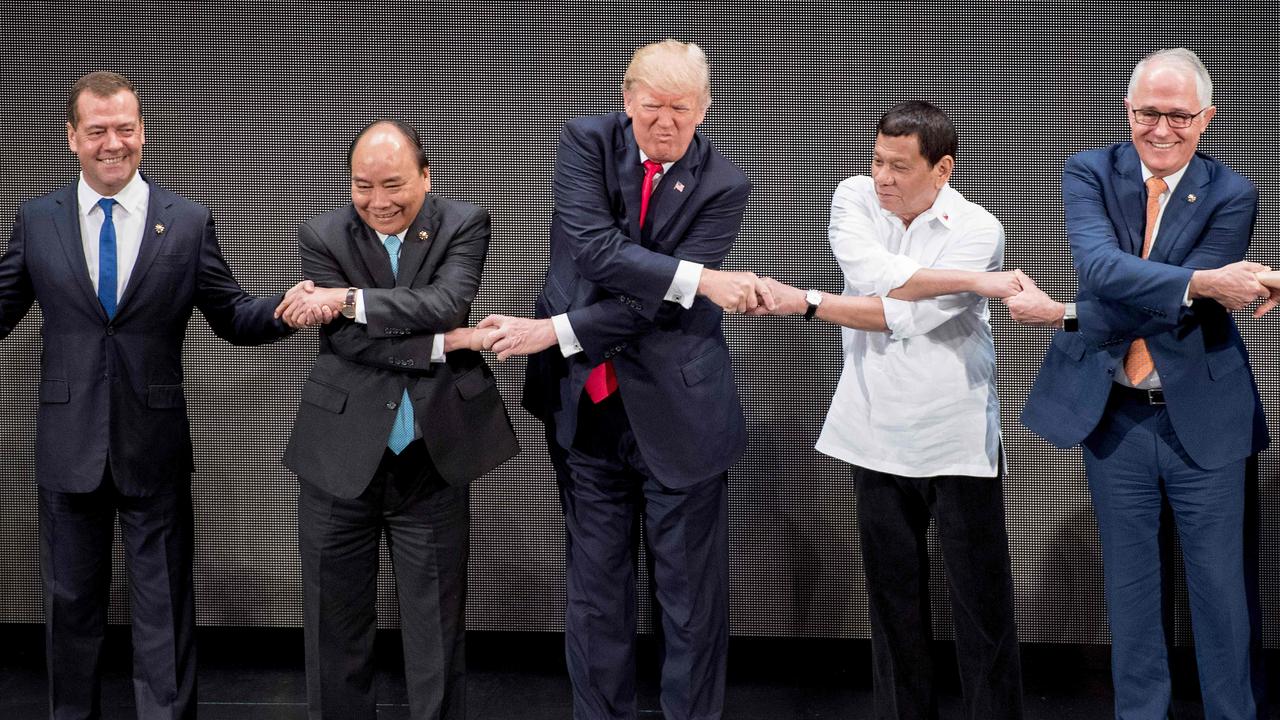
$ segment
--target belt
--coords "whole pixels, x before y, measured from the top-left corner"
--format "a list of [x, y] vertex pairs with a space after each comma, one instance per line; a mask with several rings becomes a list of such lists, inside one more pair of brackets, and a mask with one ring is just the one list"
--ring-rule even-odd
[[1152, 389], [1143, 389], [1133, 388], [1115, 383], [1112, 391], [1113, 395], [1131, 402], [1154, 406], [1167, 404], [1166, 402], [1163, 390], [1158, 388]]

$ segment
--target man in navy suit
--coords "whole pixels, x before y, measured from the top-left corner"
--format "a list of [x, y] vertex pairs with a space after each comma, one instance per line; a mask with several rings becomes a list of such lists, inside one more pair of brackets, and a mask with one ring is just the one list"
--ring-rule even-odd
[[571, 120], [562, 132], [555, 169], [550, 264], [533, 320], [491, 315], [480, 326], [494, 329], [489, 342], [500, 358], [529, 353], [524, 406], [544, 421], [566, 521], [567, 583], [566, 652], [574, 693], [575, 719], [635, 718], [635, 554], [639, 513], [643, 513], [664, 645], [660, 701], [667, 720], [718, 719], [722, 713], [728, 633], [727, 469], [743, 452], [747, 433], [721, 327], [722, 308], [740, 312], [773, 302], [754, 274], [717, 271], [737, 236], [751, 187], [744, 174], [696, 132], [711, 100], [706, 58], [697, 46], [670, 40], [638, 49], [623, 79], [624, 113]]
[[280, 298], [255, 298], [244, 293], [222, 258], [209, 211], [148, 181], [137, 172], [145, 136], [139, 101], [129, 80], [115, 73], [94, 72], [74, 83], [67, 104], [67, 139], [83, 171], [78, 182], [21, 205], [0, 268], [0, 339], [9, 334], [37, 300], [41, 306], [43, 347], [36, 452], [51, 718], [99, 718], [99, 691], [110, 578], [113, 519], [118, 513], [130, 576], [133, 629], [135, 698], [138, 718], [188, 718], [196, 716], [192, 559], [193, 527], [190, 481], [193, 459], [183, 391], [182, 345], [193, 308], [199, 308], [217, 335], [239, 345], [269, 343], [288, 333], [288, 326], [272, 317]]
[[1006, 300], [1015, 321], [1064, 328], [1054, 338], [1021, 417], [1026, 426], [1061, 448], [1081, 444], [1102, 544], [1111, 634], [1117, 718], [1129, 720], [1165, 719], [1170, 703], [1170, 680], [1161, 609], [1161, 558], [1158, 538], [1162, 501], [1171, 507], [1183, 549], [1205, 714], [1214, 718], [1252, 719], [1259, 712], [1251, 682], [1251, 608], [1244, 526], [1246, 461], [1270, 442], [1245, 347], [1229, 313], [1269, 294], [1255, 275], [1266, 267], [1245, 261], [1257, 207], [1257, 193], [1251, 182], [1195, 149], [1214, 114], [1210, 76], [1193, 52], [1178, 49], [1156, 52], [1135, 66], [1125, 102], [1133, 141], [1078, 154], [1067, 160], [1063, 182], [1066, 226], [1080, 287], [1075, 304], [1054, 303], [1023, 276], [1024, 292]]

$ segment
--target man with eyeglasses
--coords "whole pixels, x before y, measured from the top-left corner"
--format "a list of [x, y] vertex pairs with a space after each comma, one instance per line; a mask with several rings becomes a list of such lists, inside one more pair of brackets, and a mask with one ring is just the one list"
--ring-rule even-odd
[[1270, 269], [1244, 260], [1258, 207], [1253, 183], [1195, 149], [1215, 112], [1209, 73], [1193, 52], [1173, 48], [1146, 57], [1133, 71], [1125, 104], [1133, 141], [1077, 154], [1066, 162], [1063, 187], [1066, 226], [1080, 287], [1075, 303], [1055, 303], [1024, 277], [1022, 293], [1006, 300], [1015, 321], [1059, 327], [1021, 417], [1026, 426], [1059, 447], [1081, 446], [1101, 538], [1112, 645], [1116, 717], [1128, 720], [1165, 719], [1170, 705], [1170, 678], [1162, 611], [1159, 527], [1163, 502], [1171, 506], [1184, 554], [1205, 717], [1238, 719], [1262, 717], [1252, 680], [1251, 643], [1256, 642], [1256, 587], [1249, 580], [1244, 523], [1246, 461], [1270, 442], [1247, 354], [1230, 313], [1269, 295], [1256, 274]]

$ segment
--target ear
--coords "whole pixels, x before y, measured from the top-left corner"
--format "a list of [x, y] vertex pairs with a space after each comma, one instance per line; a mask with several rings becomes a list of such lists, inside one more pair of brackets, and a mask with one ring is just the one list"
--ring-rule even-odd
[[954, 158], [950, 155], [945, 155], [934, 165], [935, 181], [935, 186], [939, 189], [948, 182], [954, 167]]
[[77, 152], [77, 147], [75, 131], [75, 128], [69, 120], [66, 124], [68, 148], [73, 154]]
[[1209, 123], [1216, 114], [1216, 106], [1211, 105], [1203, 111], [1203, 126], [1202, 130], [1207, 127]]
[[142, 118], [139, 116], [139, 123], [138, 127], [139, 135], [139, 145], [145, 145], [145, 124]]
[[622, 94], [624, 110], [628, 117], [634, 119], [632, 107], [633, 99], [632, 93], [628, 89], [623, 89]]

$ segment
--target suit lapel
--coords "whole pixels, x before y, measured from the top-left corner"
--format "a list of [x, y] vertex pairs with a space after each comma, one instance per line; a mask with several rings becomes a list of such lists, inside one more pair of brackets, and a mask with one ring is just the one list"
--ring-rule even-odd
[[1166, 203], [1150, 259], [1163, 262], [1171, 257], [1180, 259], [1187, 254], [1179, 249], [1190, 239], [1184, 235], [1183, 231], [1190, 220], [1205, 204], [1206, 196], [1205, 188], [1208, 183], [1207, 163], [1198, 156], [1193, 156], [1187, 170]]
[[1139, 160], [1135, 148], [1130, 144], [1122, 152], [1115, 165], [1117, 178], [1116, 189], [1118, 203], [1127, 232], [1125, 237], [1120, 238], [1122, 249], [1131, 254], [1141, 256], [1145, 228], [1146, 194]]
[[428, 195], [418, 215], [408, 229], [400, 254], [399, 271], [396, 280], [396, 286], [406, 287], [411, 286], [436, 238], [439, 227], [439, 209], [433, 196]]
[[174, 198], [172, 194], [157, 185], [149, 183], [149, 194], [147, 212], [138, 256], [132, 269], [128, 283], [117, 307], [116, 318], [128, 310], [131, 299], [136, 296], [148, 271], [166, 240], [166, 236], [173, 224], [172, 210]]
[[373, 281], [373, 286], [379, 288], [392, 288], [396, 285], [391, 269], [390, 260], [385, 247], [380, 241], [376, 233], [362, 221], [352, 205], [348, 236], [366, 267], [368, 275]]
[[702, 153], [701, 138], [696, 134], [685, 155], [673, 165], [667, 175], [663, 177], [651, 197], [646, 217], [647, 238], [661, 238], [666, 227], [679, 213], [687, 198], [693, 194], [697, 184], [697, 171], [701, 163]]
[[641, 232], [639, 221], [642, 182], [644, 173], [637, 144], [633, 134], [629, 120], [625, 115], [620, 114], [622, 125], [615, 144], [615, 157], [621, 158], [614, 168], [625, 211], [628, 235], [636, 242], [640, 242]]
[[76, 284], [82, 291], [86, 300], [95, 308], [104, 322], [108, 319], [93, 287], [84, 253], [83, 241], [81, 237], [76, 185], [72, 184], [60, 191], [56, 201], [59, 207], [52, 220], [60, 243], [66, 256], [71, 274], [75, 279]]

